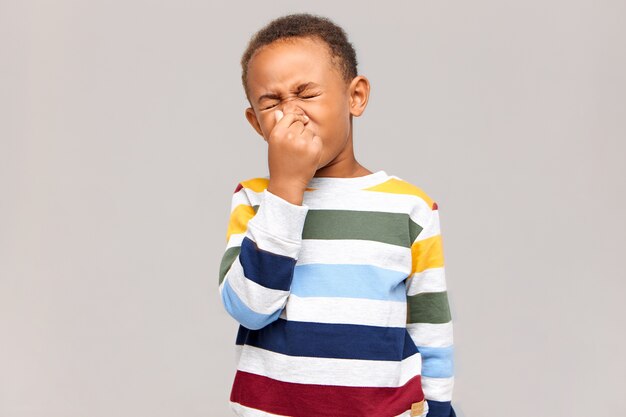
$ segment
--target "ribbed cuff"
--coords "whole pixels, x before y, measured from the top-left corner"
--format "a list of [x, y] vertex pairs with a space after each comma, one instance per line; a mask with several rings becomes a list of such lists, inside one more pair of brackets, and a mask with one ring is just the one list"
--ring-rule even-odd
[[248, 228], [253, 235], [256, 243], [262, 248], [264, 240], [272, 247], [276, 246], [283, 247], [286, 252], [282, 254], [295, 258], [300, 248], [302, 241], [302, 233], [305, 221], [309, 208], [307, 205], [299, 205], [293, 204], [265, 189], [263, 192], [263, 198], [256, 213], [248, 222]]

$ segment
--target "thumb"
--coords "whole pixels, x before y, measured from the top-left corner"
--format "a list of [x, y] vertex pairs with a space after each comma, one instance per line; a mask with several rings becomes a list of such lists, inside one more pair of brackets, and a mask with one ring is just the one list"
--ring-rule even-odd
[[276, 110], [274, 114], [275, 116], [276, 122], [279, 122], [282, 118], [284, 115], [282, 111], [280, 110]]

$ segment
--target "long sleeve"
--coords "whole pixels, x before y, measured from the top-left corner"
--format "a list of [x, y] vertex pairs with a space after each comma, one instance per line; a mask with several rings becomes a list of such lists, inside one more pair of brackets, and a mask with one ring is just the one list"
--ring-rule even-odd
[[412, 262], [412, 270], [407, 282], [407, 329], [422, 357], [422, 387], [428, 406], [428, 417], [455, 417], [456, 415], [451, 403], [454, 380], [453, 331], [452, 320], [448, 301], [444, 265], [443, 250], [438, 207], [435, 202], [431, 202], [430, 210], [424, 221], [424, 226], [418, 233], [411, 246]]
[[266, 189], [254, 195], [255, 199], [259, 196], [258, 206], [252, 204], [245, 188], [239, 184], [233, 195], [227, 234], [227, 245], [220, 264], [219, 279], [219, 292], [226, 311], [243, 326], [249, 329], [256, 330], [264, 327], [278, 318], [289, 296], [296, 260], [302, 244], [302, 232], [308, 207], [293, 204], [270, 192]]

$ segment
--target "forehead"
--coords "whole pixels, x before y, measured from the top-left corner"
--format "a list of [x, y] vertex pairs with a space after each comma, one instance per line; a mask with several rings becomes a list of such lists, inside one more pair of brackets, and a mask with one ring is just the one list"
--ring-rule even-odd
[[338, 70], [332, 62], [329, 48], [324, 42], [308, 38], [290, 38], [274, 42], [259, 49], [250, 60], [248, 70], [248, 82], [251, 92], [259, 94], [283, 87], [289, 88], [295, 84], [305, 82], [313, 82], [322, 85], [332, 82], [333, 78], [340, 77]]

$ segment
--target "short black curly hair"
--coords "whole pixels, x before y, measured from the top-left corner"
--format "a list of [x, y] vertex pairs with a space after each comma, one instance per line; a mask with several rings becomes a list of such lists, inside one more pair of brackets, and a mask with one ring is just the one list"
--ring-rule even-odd
[[328, 18], [308, 13], [295, 13], [275, 18], [253, 35], [241, 59], [242, 73], [242, 82], [246, 97], [250, 101], [249, 93], [247, 84], [248, 70], [249, 63], [257, 50], [277, 40], [298, 37], [304, 37], [321, 40], [328, 45], [332, 64], [336, 66], [346, 83], [350, 82], [357, 74], [357, 60], [355, 50], [343, 29]]

